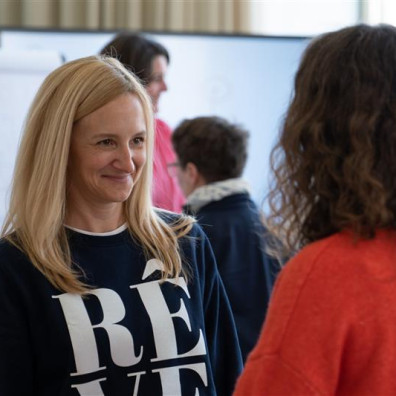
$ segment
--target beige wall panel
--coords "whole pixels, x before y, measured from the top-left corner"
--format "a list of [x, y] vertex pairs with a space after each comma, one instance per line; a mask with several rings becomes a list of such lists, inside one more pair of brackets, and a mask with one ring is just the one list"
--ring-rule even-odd
[[167, 0], [166, 5], [164, 12], [165, 12], [165, 29], [168, 31], [181, 31], [185, 30], [186, 19], [185, 16], [185, 10], [190, 2], [186, 1], [179, 1]]
[[252, 6], [252, 2], [248, 0], [235, 0], [235, 32], [244, 33], [251, 33], [252, 15], [253, 10]]
[[234, 22], [235, 14], [234, 12], [235, 8], [235, 4], [234, 0], [229, 0], [227, 1], [221, 1], [219, 5], [220, 10], [219, 13], [219, 30], [222, 32], [230, 33], [234, 31]]
[[102, 27], [101, 24], [101, 18], [100, 14], [101, 10], [100, 5], [100, 0], [88, 0], [90, 1], [86, 1], [86, 22], [85, 27], [89, 29], [98, 29]]
[[55, 1], [51, 0], [25, 0], [21, 2], [21, 22], [23, 26], [30, 27], [55, 27], [57, 24], [57, 16], [56, 18], [57, 5]]
[[217, 32], [247, 32], [251, 31], [252, 13], [252, 0], [247, 0], [0, 0], [0, 24], [4, 26], [16, 26], [82, 29], [120, 29], [166, 31]]
[[115, 13], [116, 1], [114, 0], [102, 0], [101, 3], [101, 27], [105, 29], [111, 29], [115, 28]]
[[63, 28], [69, 28], [71, 29], [76, 28], [80, 29], [85, 27], [86, 23], [86, 0], [59, 0], [59, 20], [60, 18], [59, 26]]
[[0, 24], [3, 26], [19, 26], [21, 22], [21, 9], [19, 1], [11, 0], [0, 0]]
[[195, 26], [194, 22], [195, 18], [195, 6], [193, 1], [186, 1], [184, 2], [183, 13], [183, 29], [184, 31], [193, 32], [195, 31]]
[[202, 32], [217, 32], [219, 29], [219, 1], [211, 0], [206, 0], [202, 1], [200, 0], [195, 2], [195, 14], [194, 23], [197, 31]]
[[146, 30], [159, 30], [161, 31], [165, 29], [165, 4], [164, 0], [145, 0], [143, 7], [143, 28]]
[[127, 10], [126, 3], [125, 1], [116, 0], [115, 3], [115, 8], [116, 6], [115, 13], [115, 26], [113, 27], [123, 29], [127, 28], [127, 24], [126, 11]]
[[144, 0], [129, 0], [127, 1], [126, 2], [126, 26], [128, 29], [135, 30], [141, 30], [143, 27], [143, 4]]

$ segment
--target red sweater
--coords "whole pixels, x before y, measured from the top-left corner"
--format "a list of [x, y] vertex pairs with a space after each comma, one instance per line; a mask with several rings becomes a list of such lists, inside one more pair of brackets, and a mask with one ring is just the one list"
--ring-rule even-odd
[[159, 119], [155, 119], [155, 138], [154, 153], [153, 176], [153, 191], [152, 196], [154, 206], [164, 209], [180, 213], [185, 202], [184, 196], [175, 177], [170, 176], [167, 165], [176, 161], [176, 157], [172, 147], [171, 138], [172, 131], [168, 125], [163, 121]]
[[244, 371], [238, 381], [234, 396], [251, 396], [272, 395], [285, 396], [334, 395], [385, 396], [396, 395], [396, 231], [379, 231], [374, 239], [354, 243], [351, 234], [343, 232], [311, 244], [304, 249], [285, 266], [277, 280], [264, 327], [257, 345], [249, 357]]

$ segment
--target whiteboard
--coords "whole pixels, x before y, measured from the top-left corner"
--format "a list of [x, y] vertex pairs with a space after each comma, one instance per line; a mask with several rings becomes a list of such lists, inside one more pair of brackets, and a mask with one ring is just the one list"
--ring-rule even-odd
[[8, 205], [9, 192], [17, 149], [25, 116], [37, 90], [50, 71], [62, 64], [62, 59], [57, 51], [44, 51], [4, 49], [0, 47], [0, 120], [1, 130], [0, 161], [0, 221], [2, 224]]
[[[277, 136], [281, 121], [291, 97], [294, 76], [302, 53], [308, 43], [308, 39], [297, 37], [282, 38], [278, 37], [175, 34], [145, 33], [162, 44], [169, 50], [171, 59], [167, 77], [169, 90], [161, 96], [159, 117], [174, 127], [184, 119], [198, 116], [217, 115], [244, 126], [251, 133], [248, 160], [243, 176], [251, 185], [252, 195], [256, 202], [261, 203], [267, 191], [269, 171], [269, 154]], [[55, 50], [67, 61], [80, 57], [96, 54], [117, 32], [46, 31], [5, 29], [0, 32], [1, 47], [5, 49]], [[1, 134], [20, 133], [20, 125], [17, 120], [23, 119], [29, 106], [26, 99], [8, 114], [0, 113], [0, 122]], [[3, 172], [9, 175], [12, 171], [9, 165], [13, 160], [16, 150], [8, 150], [4, 154], [10, 157]], [[8, 179], [1, 174], [1, 185]], [[20, 89], [16, 81], [15, 91]], [[0, 102], [0, 110], [3, 104], [4, 97]]]

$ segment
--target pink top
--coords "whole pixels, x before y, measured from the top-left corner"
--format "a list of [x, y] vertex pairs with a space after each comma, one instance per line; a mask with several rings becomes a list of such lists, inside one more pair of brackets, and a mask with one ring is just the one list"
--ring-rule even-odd
[[185, 202], [185, 198], [179, 186], [176, 178], [171, 176], [168, 171], [167, 164], [172, 163], [176, 161], [176, 157], [171, 145], [171, 136], [172, 132], [169, 126], [163, 121], [159, 119], [155, 119], [155, 136], [154, 155], [153, 178], [153, 192], [152, 197], [154, 206], [171, 211], [180, 213]]

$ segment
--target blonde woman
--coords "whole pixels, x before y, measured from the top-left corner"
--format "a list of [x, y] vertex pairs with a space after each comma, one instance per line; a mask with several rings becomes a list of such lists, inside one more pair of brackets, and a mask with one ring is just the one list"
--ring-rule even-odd
[[16, 164], [9, 211], [3, 229], [3, 237], [0, 247], [0, 392], [1, 396], [22, 395], [113, 395], [229, 395], [241, 368], [240, 353], [230, 308], [218, 275], [212, 252], [205, 236], [191, 218], [153, 210], [150, 198], [153, 142], [153, 118], [149, 97], [134, 76], [115, 59], [104, 57], [90, 57], [67, 63], [49, 75], [38, 92], [29, 113]]

